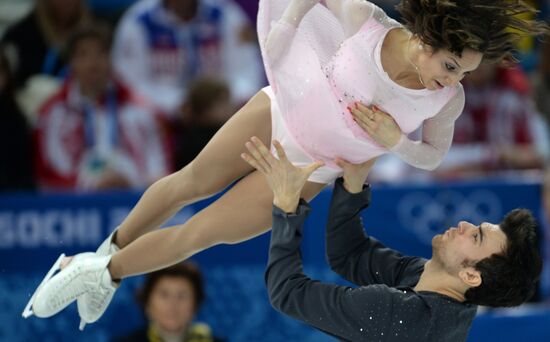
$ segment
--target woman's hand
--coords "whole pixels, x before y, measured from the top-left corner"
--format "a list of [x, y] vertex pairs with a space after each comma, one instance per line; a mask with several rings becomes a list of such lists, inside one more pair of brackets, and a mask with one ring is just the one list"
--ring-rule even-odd
[[241, 154], [241, 157], [249, 164], [264, 175], [274, 195], [274, 205], [287, 212], [295, 212], [299, 201], [302, 190], [309, 177], [315, 170], [324, 165], [321, 161], [315, 162], [303, 168], [296, 167], [289, 161], [284, 150], [278, 141], [274, 140], [273, 144], [277, 152], [278, 159], [273, 156], [267, 147], [257, 137], [253, 137], [245, 145], [249, 152]]
[[320, 0], [292, 0], [289, 4], [282, 16], [282, 20], [289, 24], [294, 25], [292, 26], [297, 27], [303, 18]]
[[353, 164], [341, 158], [337, 158], [335, 162], [343, 171], [344, 187], [348, 192], [353, 193], [358, 193], [363, 190], [363, 186], [366, 181], [368, 175], [373, 166], [377, 159], [378, 158], [374, 158], [363, 163], [357, 164]]
[[375, 106], [370, 108], [360, 103], [355, 103], [352, 108], [348, 107], [348, 108], [357, 123], [364, 131], [368, 133], [371, 138], [381, 145], [388, 149], [393, 148], [400, 140], [402, 133], [400, 128], [393, 118], [388, 114], [382, 111]]

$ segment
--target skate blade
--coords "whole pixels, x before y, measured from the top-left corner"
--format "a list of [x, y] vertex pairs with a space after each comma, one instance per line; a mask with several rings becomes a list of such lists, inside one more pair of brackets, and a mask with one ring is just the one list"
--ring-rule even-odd
[[27, 318], [33, 315], [34, 314], [31, 308], [34, 301], [36, 295], [41, 288], [55, 273], [59, 268], [62, 260], [66, 257], [64, 253], [62, 253], [48, 272], [31, 297], [24, 310], [22, 313], [22, 318]]

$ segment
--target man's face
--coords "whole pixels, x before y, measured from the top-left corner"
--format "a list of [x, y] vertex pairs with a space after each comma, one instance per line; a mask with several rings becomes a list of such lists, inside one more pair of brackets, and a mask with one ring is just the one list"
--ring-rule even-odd
[[450, 275], [457, 275], [460, 270], [464, 268], [464, 260], [476, 262], [488, 257], [493, 254], [502, 252], [506, 246], [507, 237], [498, 225], [485, 222], [477, 226], [465, 221], [460, 221], [457, 226], [449, 228], [445, 233], [436, 235], [432, 240], [433, 260], [441, 265]]
[[82, 86], [93, 89], [100, 89], [106, 85], [110, 77], [110, 67], [108, 51], [106, 49], [98, 39], [90, 38], [85, 38], [76, 44], [73, 55], [71, 58], [71, 67], [75, 77]]
[[152, 291], [146, 307], [146, 312], [148, 317], [154, 324], [163, 330], [172, 334], [179, 333], [192, 321], [196, 311], [196, 299], [192, 283], [186, 278], [170, 276], [163, 276], [156, 284]]

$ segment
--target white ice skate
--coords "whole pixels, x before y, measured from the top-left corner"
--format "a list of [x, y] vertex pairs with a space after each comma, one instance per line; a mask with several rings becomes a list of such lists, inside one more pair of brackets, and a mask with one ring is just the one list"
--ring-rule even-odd
[[[86, 293], [99, 292], [108, 294], [102, 298], [111, 299], [117, 285], [112, 280], [107, 268], [111, 257], [109, 256], [96, 256], [95, 253], [82, 253], [75, 256], [68, 266], [67, 266], [48, 281], [41, 285], [33, 297], [32, 306], [32, 312], [38, 317], [51, 317], [62, 310], [79, 297]], [[94, 303], [98, 306], [107, 307], [102, 303]]]
[[33, 315], [34, 313], [32, 309], [31, 308], [32, 306], [37, 293], [41, 288], [54, 274], [60, 267], [61, 262], [62, 262], [65, 257], [65, 254], [61, 254], [43, 279], [31, 297], [29, 301], [25, 307], [22, 313], [23, 318], [27, 318]]
[[[43, 317], [39, 315], [41, 314], [36, 314], [34, 307], [34, 303], [37, 295], [41, 290], [55, 274], [57, 270], [59, 270], [65, 258], [65, 254], [61, 254], [46, 275], [35, 291], [31, 297], [24, 310], [22, 314], [23, 318], [28, 318], [34, 314], [39, 317]], [[81, 253], [74, 257], [80, 259], [87, 257], [93, 256], [95, 253]]]
[[[112, 298], [114, 292], [88, 292], [77, 298], [77, 306], [79, 315], [81, 319], [80, 322], [79, 329], [83, 331], [87, 323], [91, 323], [97, 321], [105, 311]], [[113, 240], [117, 227], [98, 248], [95, 255], [102, 256], [112, 255], [121, 249], [114, 244]], [[99, 303], [103, 303], [103, 305], [99, 305]]]

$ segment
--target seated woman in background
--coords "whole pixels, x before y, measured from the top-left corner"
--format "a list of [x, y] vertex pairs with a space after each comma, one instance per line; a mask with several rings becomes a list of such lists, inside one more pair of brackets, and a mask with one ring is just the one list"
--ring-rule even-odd
[[147, 325], [138, 329], [126, 336], [114, 340], [114, 342], [200, 342], [209, 342], [222, 341], [212, 336], [210, 327], [203, 323], [196, 323], [192, 322], [201, 305], [205, 298], [202, 275], [197, 267], [189, 262], [182, 263], [148, 274], [144, 284], [136, 297], [148, 321]]

